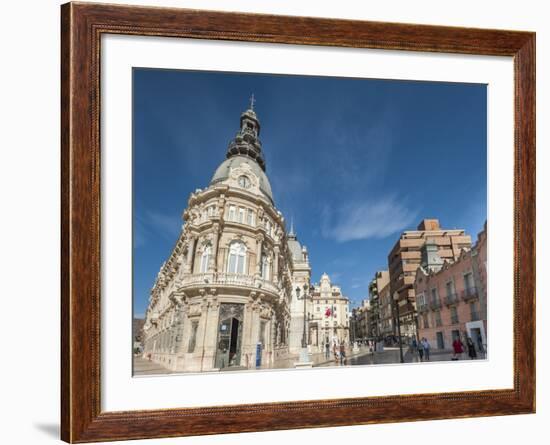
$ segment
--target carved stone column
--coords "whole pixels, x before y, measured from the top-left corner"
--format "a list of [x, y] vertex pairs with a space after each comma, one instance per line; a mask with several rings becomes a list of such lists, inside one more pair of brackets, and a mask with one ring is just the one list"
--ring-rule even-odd
[[209, 271], [213, 272], [217, 272], [218, 256], [219, 233], [220, 226], [218, 223], [214, 223], [212, 231], [213, 232], [212, 237], [212, 254], [210, 258], [208, 267]]
[[278, 282], [279, 270], [279, 262], [280, 248], [277, 244], [274, 248], [273, 272], [273, 274], [272, 281], [276, 283]]
[[204, 371], [211, 370], [214, 366], [219, 318], [219, 310], [220, 304], [216, 295], [216, 289], [209, 289], [208, 304], [206, 317], [205, 332], [203, 346], [203, 351], [201, 363], [201, 370]]
[[241, 365], [250, 368], [253, 366], [253, 362], [255, 350], [255, 343], [252, 338], [253, 334], [253, 325], [254, 321], [253, 310], [253, 306], [257, 298], [257, 293], [253, 290], [250, 294], [249, 301], [244, 305], [243, 326], [243, 332], [241, 360]]
[[259, 294], [258, 298], [254, 299], [251, 305], [251, 325], [250, 334], [251, 356], [251, 362], [250, 367], [254, 368], [256, 361], [256, 356], [257, 344], [260, 338], [260, 314], [261, 306], [260, 302], [264, 295], [265, 294]]
[[195, 344], [194, 355], [196, 356], [200, 356], [199, 359], [202, 359], [202, 355], [204, 350], [204, 345], [207, 327], [208, 309], [209, 304], [205, 289], [201, 289], [199, 292], [202, 298], [201, 305], [200, 303], [201, 312], [197, 329]]
[[264, 238], [262, 234], [258, 235], [256, 239], [257, 243], [256, 248], [256, 269], [255, 274], [258, 279], [261, 275], [261, 269], [262, 253], [262, 249]]

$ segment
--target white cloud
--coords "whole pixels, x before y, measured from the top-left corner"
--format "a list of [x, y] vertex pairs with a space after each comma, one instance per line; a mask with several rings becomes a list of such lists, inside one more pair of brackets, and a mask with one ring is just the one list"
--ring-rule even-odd
[[154, 211], [146, 210], [141, 216], [136, 214], [134, 222], [134, 247], [137, 248], [141, 247], [147, 243], [150, 239], [158, 239], [159, 236], [169, 241], [175, 242], [183, 221], [177, 215], [169, 215]]
[[147, 211], [148, 221], [155, 231], [165, 237], [173, 238], [175, 233], [176, 235], [182, 224], [182, 221], [177, 216], [173, 215], [168, 215], [157, 212]]
[[398, 201], [395, 197], [391, 196], [375, 201], [371, 200], [346, 204], [336, 209], [326, 209], [323, 216], [323, 236], [341, 242], [364, 239], [380, 239], [407, 228], [414, 223], [419, 211], [409, 209], [405, 203]]

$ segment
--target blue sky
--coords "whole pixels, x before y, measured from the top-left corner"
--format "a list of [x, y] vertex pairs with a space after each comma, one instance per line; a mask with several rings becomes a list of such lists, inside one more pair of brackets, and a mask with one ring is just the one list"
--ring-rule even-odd
[[475, 239], [486, 218], [486, 85], [299, 76], [288, 76], [168, 70], [133, 69], [134, 167], [134, 314], [143, 315], [147, 306], [149, 291], [161, 265], [173, 248], [182, 224], [181, 215], [193, 190], [207, 187], [216, 168], [225, 158], [227, 146], [238, 130], [240, 113], [247, 108], [250, 95], [254, 93], [256, 100], [255, 108], [261, 123], [261, 139], [276, 206], [289, 221], [292, 217], [299, 240], [309, 248], [313, 282], [326, 271], [355, 305], [368, 295], [368, 284], [376, 270], [387, 269], [387, 255], [402, 230], [415, 229], [421, 218], [439, 218], [443, 228], [464, 228]]

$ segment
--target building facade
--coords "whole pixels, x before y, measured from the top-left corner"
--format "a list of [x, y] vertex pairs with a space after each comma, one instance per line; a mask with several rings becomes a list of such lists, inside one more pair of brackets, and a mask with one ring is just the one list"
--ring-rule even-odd
[[395, 327], [395, 305], [392, 298], [390, 290], [390, 284], [389, 282], [379, 290], [379, 317], [380, 321], [379, 330], [379, 339], [387, 339], [391, 337], [395, 337], [397, 334]]
[[471, 338], [478, 352], [484, 353], [487, 349], [487, 326], [486, 309], [487, 303], [486, 260], [487, 256], [486, 229], [486, 224], [484, 229], [479, 235], [475, 246], [470, 249], [464, 248], [455, 260], [443, 260], [438, 257], [436, 248], [429, 243], [424, 246], [425, 251], [430, 249], [435, 253], [423, 255], [427, 259], [417, 270], [414, 285], [418, 314], [419, 338], [426, 337], [434, 350], [451, 350], [454, 339], [459, 338], [465, 343], [467, 338]]
[[314, 285], [311, 295], [311, 312], [308, 316], [309, 320], [309, 330], [310, 348], [312, 352], [319, 351], [327, 343], [331, 344], [336, 343], [344, 343], [349, 344], [350, 340], [350, 316], [349, 299], [343, 295], [340, 287], [331, 283], [330, 277], [325, 273], [321, 277], [320, 282]]
[[389, 272], [385, 270], [383, 271], [377, 271], [369, 285], [369, 299], [370, 303], [369, 318], [369, 326], [368, 337], [373, 338], [379, 338], [381, 335], [381, 315], [380, 292], [389, 282]]
[[[291, 259], [292, 267], [292, 297], [290, 305], [290, 310], [291, 320], [289, 338], [289, 352], [293, 354], [299, 353], [302, 347], [302, 342], [304, 335], [304, 301], [297, 297], [304, 297], [304, 286], [310, 286], [311, 280], [311, 271], [307, 248], [299, 242], [293, 226], [287, 236], [287, 244]], [[311, 308], [311, 303], [307, 298], [307, 293], [305, 302], [306, 310], [305, 314], [306, 334], [306, 340], [310, 345], [311, 343], [307, 334], [307, 327], [310, 322]], [[299, 295], [296, 290], [298, 287], [301, 291]]]
[[421, 265], [423, 247], [429, 239], [439, 258], [443, 261], [448, 260], [453, 261], [457, 259], [463, 249], [471, 247], [471, 237], [461, 229], [441, 229], [438, 219], [423, 219], [416, 230], [403, 232], [388, 256], [388, 263], [390, 282], [390, 292], [392, 299], [396, 292], [398, 296], [398, 307], [401, 329], [401, 336], [406, 337], [416, 336], [417, 324], [414, 284], [417, 270]]
[[363, 341], [370, 338], [370, 333], [372, 329], [371, 324], [371, 318], [370, 313], [372, 309], [370, 299], [363, 299], [360, 306], [353, 309], [352, 312], [350, 322], [351, 329], [350, 334], [350, 338], [352, 342], [359, 341]]
[[240, 130], [228, 146], [226, 159], [216, 170], [208, 186], [191, 193], [183, 216], [184, 224], [173, 249], [160, 270], [151, 291], [143, 332], [144, 357], [175, 371], [205, 371], [229, 368], [251, 368], [271, 363], [292, 353], [301, 340], [303, 316], [295, 299], [294, 288], [303, 283], [309, 283], [310, 273], [307, 250], [299, 244], [294, 233], [286, 234], [284, 217], [275, 206], [260, 142], [260, 123], [252, 106], [240, 116]]

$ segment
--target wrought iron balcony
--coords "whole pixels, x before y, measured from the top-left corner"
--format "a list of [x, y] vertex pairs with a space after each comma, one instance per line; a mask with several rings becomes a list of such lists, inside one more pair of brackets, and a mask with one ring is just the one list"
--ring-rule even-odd
[[458, 301], [458, 295], [454, 293], [450, 294], [447, 294], [445, 298], [445, 304], [448, 305], [456, 304]]
[[467, 288], [461, 292], [461, 298], [465, 301], [469, 301], [478, 298], [478, 294], [477, 289], [476, 287], [471, 287]]
[[428, 305], [424, 303], [425, 304], [418, 304], [418, 312], [421, 313], [427, 312], [429, 310], [429, 306]]
[[437, 310], [441, 308], [442, 307], [440, 299], [438, 297], [438, 299], [430, 301], [429, 305], [431, 310]]

